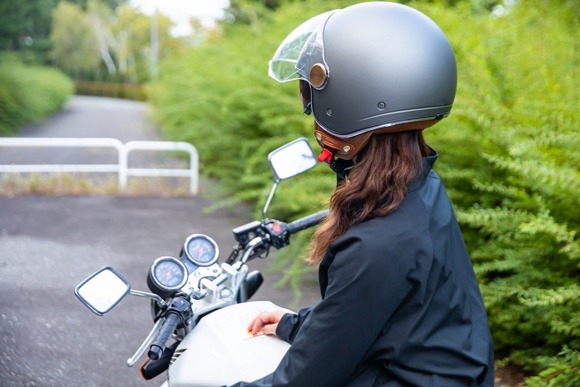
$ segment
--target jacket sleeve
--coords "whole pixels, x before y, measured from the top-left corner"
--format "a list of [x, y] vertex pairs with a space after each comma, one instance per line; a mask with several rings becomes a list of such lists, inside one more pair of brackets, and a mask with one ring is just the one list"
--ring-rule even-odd
[[[328, 284], [323, 300], [311, 309], [304, 317], [299, 330], [295, 335], [291, 346], [274, 373], [254, 382], [240, 382], [235, 386], [286, 386], [293, 387], [316, 386], [320, 387], [344, 385], [362, 362], [370, 348], [380, 335], [388, 319], [396, 309], [411, 287], [406, 279], [409, 268], [395, 263], [404, 261], [394, 259], [395, 264], [388, 264], [390, 260], [385, 251], [380, 251], [371, 244], [362, 244], [359, 237], [346, 235], [336, 241], [336, 252], [328, 273]], [[285, 316], [285, 321], [296, 317]]]
[[300, 328], [310, 313], [313, 307], [308, 307], [300, 310], [298, 314], [294, 313], [289, 313], [285, 314], [279, 322], [276, 331], [276, 336], [290, 344], [292, 344], [296, 335], [300, 329]]

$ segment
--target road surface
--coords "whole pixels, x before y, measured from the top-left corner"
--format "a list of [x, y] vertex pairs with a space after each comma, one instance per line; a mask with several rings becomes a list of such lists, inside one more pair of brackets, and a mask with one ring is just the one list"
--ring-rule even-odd
[[[147, 290], [145, 279], [148, 268], [157, 256], [176, 255], [186, 237], [193, 233], [206, 233], [214, 238], [222, 250], [222, 260], [233, 245], [232, 228], [251, 220], [247, 208], [224, 209], [208, 213], [204, 211], [213, 201], [215, 184], [202, 180], [201, 193], [197, 197], [125, 196], [114, 195], [84, 196], [0, 196], [0, 386], [153, 386], [162, 384], [163, 374], [148, 383], [140, 379], [137, 365], [131, 370], [124, 364], [141, 343], [151, 328], [148, 300], [129, 296], [107, 316], [99, 317], [89, 312], [74, 296], [73, 288], [92, 272], [105, 265], [112, 265], [124, 274], [136, 289]], [[90, 97], [74, 97], [64, 110], [44, 122], [23, 129], [20, 136], [53, 137], [115, 137], [122, 141], [159, 139], [159, 135], [147, 117], [147, 106], [142, 103]], [[304, 296], [298, 304], [293, 305], [294, 297], [289, 289], [277, 289], [273, 285], [281, 274], [267, 274], [269, 260], [251, 262], [250, 267], [262, 269], [266, 280], [255, 300], [270, 300], [282, 306], [296, 308], [310, 304], [319, 298], [314, 280], [304, 287]], [[26, 160], [58, 157], [61, 162], [70, 162], [82, 156], [76, 151], [62, 151], [57, 155], [48, 156], [37, 149], [33, 155], [16, 154]], [[0, 165], [16, 155], [0, 150]], [[268, 260], [277, 259], [274, 253]]]

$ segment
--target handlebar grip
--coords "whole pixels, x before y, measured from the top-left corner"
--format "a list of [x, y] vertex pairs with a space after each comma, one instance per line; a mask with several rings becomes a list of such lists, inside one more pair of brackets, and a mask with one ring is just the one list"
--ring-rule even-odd
[[150, 347], [148, 353], [148, 357], [153, 360], [158, 360], [161, 356], [165, 348], [165, 345], [177, 327], [181, 320], [180, 316], [176, 313], [170, 313], [167, 317], [160, 330], [159, 334], [156, 339]]
[[327, 209], [322, 211], [318, 212], [305, 217], [299, 219], [287, 224], [288, 232], [289, 234], [293, 234], [316, 225], [320, 223], [323, 219], [327, 217], [329, 212]]

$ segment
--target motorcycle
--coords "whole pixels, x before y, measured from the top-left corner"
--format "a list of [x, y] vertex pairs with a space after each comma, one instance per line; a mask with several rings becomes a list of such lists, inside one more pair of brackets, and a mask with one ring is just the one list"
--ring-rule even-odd
[[132, 367], [147, 352], [147, 358], [139, 370], [144, 379], [149, 380], [167, 371], [167, 378], [162, 387], [224, 386], [243, 380], [248, 381], [255, 380], [273, 372], [288, 349], [289, 344], [273, 336], [263, 335], [252, 336], [246, 329], [250, 321], [262, 312], [281, 308], [268, 301], [248, 301], [264, 281], [260, 271], [249, 272], [248, 262], [255, 258], [268, 256], [270, 248], [280, 249], [289, 244], [291, 235], [320, 223], [327, 215], [329, 211], [322, 211], [289, 223], [268, 218], [266, 214], [279, 183], [313, 168], [318, 162], [305, 138], [299, 138], [271, 152], [267, 158], [275, 179], [262, 212], [262, 219], [234, 228], [233, 233], [236, 244], [226, 260], [219, 263], [219, 247], [212, 238], [204, 234], [193, 234], [186, 239], [178, 257], [162, 256], [154, 260], [147, 275], [148, 292], [133, 289], [128, 281], [114, 267], [106, 266], [91, 275], [75, 288], [75, 294], [81, 302], [97, 315], [103, 316], [119, 304], [124, 297], [131, 295], [150, 299], [151, 310], [154, 323], [153, 328], [134, 354], [127, 361], [127, 366]]

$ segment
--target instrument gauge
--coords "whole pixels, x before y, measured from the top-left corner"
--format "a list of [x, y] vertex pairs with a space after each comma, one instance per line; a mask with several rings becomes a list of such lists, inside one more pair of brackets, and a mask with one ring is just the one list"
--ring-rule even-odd
[[188, 279], [188, 273], [184, 264], [176, 258], [168, 256], [164, 256], [156, 259], [150, 269], [147, 282], [150, 289], [153, 292], [160, 295], [167, 296], [176, 292], [186, 284]]
[[217, 261], [219, 254], [219, 250], [215, 241], [209, 237], [203, 234], [194, 234], [187, 238], [184, 244], [184, 251], [188, 260], [198, 266], [209, 266], [213, 264]]

